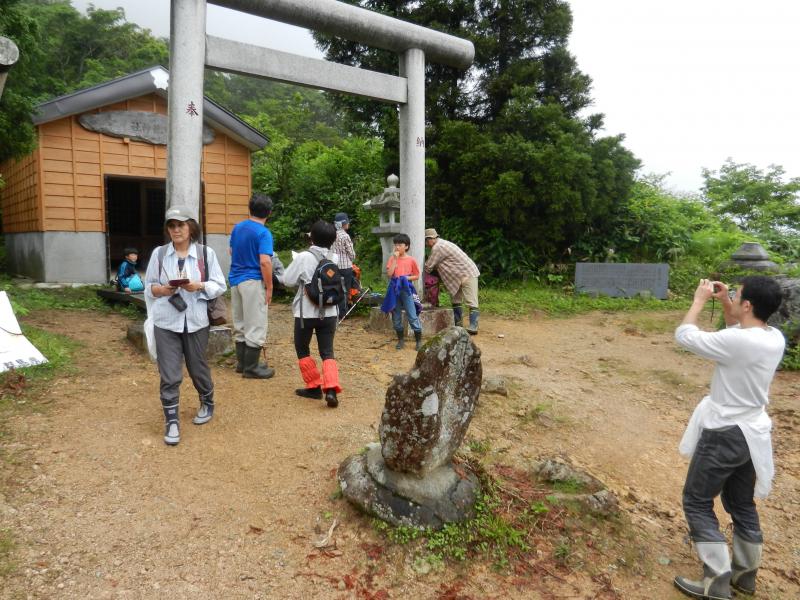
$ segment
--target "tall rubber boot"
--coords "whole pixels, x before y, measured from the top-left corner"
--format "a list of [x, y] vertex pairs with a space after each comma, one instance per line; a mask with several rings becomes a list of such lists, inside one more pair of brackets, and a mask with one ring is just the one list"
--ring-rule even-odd
[[193, 419], [193, 423], [197, 425], [201, 425], [206, 423], [212, 419], [214, 412], [214, 406], [213, 391], [200, 399], [200, 406], [197, 414]]
[[404, 348], [405, 342], [404, 340], [405, 332], [404, 330], [398, 330], [400, 331], [396, 331], [396, 333], [398, 341], [395, 347], [398, 351]]
[[242, 373], [244, 369], [244, 356], [245, 352], [246, 344], [245, 342], [235, 342], [236, 356], [237, 360], [236, 373]]
[[761, 562], [763, 544], [759, 543], [749, 542], [743, 539], [734, 532], [733, 539], [733, 553], [731, 585], [736, 591], [751, 595], [755, 594], [756, 586], [756, 575]]
[[162, 406], [165, 418], [165, 427], [164, 442], [168, 445], [177, 445], [180, 440], [178, 411], [179, 403], [177, 399], [173, 400], [161, 399]]
[[478, 331], [479, 311], [478, 309], [470, 309], [469, 314], [469, 324], [466, 328], [467, 332], [471, 335], [477, 335]]
[[275, 370], [271, 368], [266, 364], [260, 364], [259, 360], [261, 352], [261, 348], [255, 348], [246, 345], [244, 351], [243, 378], [247, 378], [268, 379], [274, 376]]
[[454, 318], [454, 325], [459, 327], [463, 326], [463, 312], [462, 305], [458, 304], [454, 304], [452, 307]]
[[695, 547], [698, 555], [703, 563], [703, 576], [701, 580], [692, 580], [679, 576], [674, 579], [675, 586], [682, 592], [691, 597], [703, 600], [731, 600], [731, 568], [729, 551], [726, 542], [696, 542]]
[[295, 394], [302, 397], [317, 399], [322, 399], [322, 378], [318, 370], [314, 359], [309, 356], [298, 360], [298, 364], [305, 386], [304, 388], [295, 389]]
[[325, 397], [328, 407], [335, 408], [338, 406], [338, 400], [337, 393], [342, 391], [339, 380], [338, 365], [335, 359], [327, 359], [322, 362], [323, 370], [323, 380], [322, 387], [325, 391]]
[[422, 332], [420, 331], [414, 331], [415, 341], [415, 350], [418, 351], [421, 349], [422, 345]]

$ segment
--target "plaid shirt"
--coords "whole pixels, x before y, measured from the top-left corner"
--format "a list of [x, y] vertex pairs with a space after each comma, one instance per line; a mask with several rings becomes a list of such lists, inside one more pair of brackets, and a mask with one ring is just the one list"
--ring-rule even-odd
[[424, 272], [429, 273], [435, 269], [446, 288], [451, 295], [455, 294], [461, 286], [462, 282], [471, 277], [478, 277], [480, 273], [476, 265], [456, 244], [439, 238], [434, 245], [424, 266]]
[[349, 269], [353, 267], [353, 261], [355, 258], [355, 254], [351, 238], [344, 229], [338, 229], [336, 233], [336, 239], [330, 249], [338, 255], [338, 267], [341, 269]]

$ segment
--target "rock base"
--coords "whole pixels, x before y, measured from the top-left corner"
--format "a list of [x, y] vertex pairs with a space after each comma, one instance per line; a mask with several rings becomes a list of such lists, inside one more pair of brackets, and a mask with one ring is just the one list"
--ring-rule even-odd
[[364, 511], [396, 526], [407, 526], [438, 529], [449, 523], [467, 520], [474, 515], [474, 506], [481, 487], [476, 476], [466, 470], [463, 477], [449, 464], [440, 467], [421, 478], [416, 476], [391, 470], [385, 465], [379, 444], [369, 444], [366, 453], [349, 457], [339, 466], [338, 477], [344, 497]]
[[[447, 308], [425, 308], [420, 314], [420, 320], [424, 337], [432, 336], [442, 330], [454, 325], [452, 309]], [[385, 333], [393, 335], [394, 331], [391, 314], [383, 313], [379, 307], [375, 307], [370, 310], [367, 328], [368, 330]], [[412, 335], [405, 313], [403, 315], [403, 325], [409, 337]]]
[[[221, 357], [229, 352], [232, 345], [232, 332], [230, 328], [225, 326], [211, 326], [206, 354], [206, 356], [209, 360]], [[143, 352], [147, 352], [147, 350], [142, 321], [136, 321], [129, 325], [127, 331], [127, 339], [137, 348]]]

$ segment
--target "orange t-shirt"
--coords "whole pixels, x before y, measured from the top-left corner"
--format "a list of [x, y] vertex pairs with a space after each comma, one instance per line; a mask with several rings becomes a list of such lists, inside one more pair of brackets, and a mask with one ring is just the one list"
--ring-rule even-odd
[[[417, 261], [410, 255], [401, 256], [396, 258], [397, 262], [393, 276], [405, 276], [414, 275], [418, 277], [420, 273], [419, 267]], [[387, 268], [392, 261], [396, 259], [392, 255], [387, 263]]]

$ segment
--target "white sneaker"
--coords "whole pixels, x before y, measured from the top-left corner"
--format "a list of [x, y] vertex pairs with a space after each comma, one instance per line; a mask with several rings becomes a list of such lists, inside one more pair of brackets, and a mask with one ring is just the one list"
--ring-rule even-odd
[[180, 440], [179, 426], [177, 422], [172, 422], [167, 424], [165, 433], [164, 438], [164, 442], [168, 445], [177, 445]]
[[198, 425], [206, 423], [212, 419], [213, 413], [213, 405], [209, 405], [202, 402], [197, 414], [193, 419], [193, 423]]

